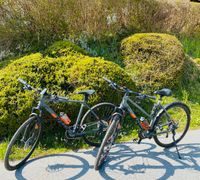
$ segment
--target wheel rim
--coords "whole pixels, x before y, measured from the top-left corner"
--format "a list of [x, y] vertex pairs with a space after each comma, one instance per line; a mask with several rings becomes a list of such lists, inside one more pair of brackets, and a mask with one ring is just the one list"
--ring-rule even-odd
[[181, 140], [185, 134], [186, 130], [187, 132], [188, 117], [186, 112], [183, 108], [179, 106], [177, 106], [167, 109], [167, 113], [165, 112], [164, 112], [159, 120], [159, 121], [155, 128], [156, 130], [157, 137], [156, 137], [158, 141], [162, 144], [168, 145], [174, 143], [173, 138], [173, 132], [175, 132], [175, 141], [177, 142]]
[[99, 120], [96, 118], [94, 114], [90, 112], [85, 119], [83, 124], [82, 127], [85, 134], [85, 138], [89, 141], [97, 144], [101, 142], [104, 136], [109, 124], [111, 117], [115, 110], [115, 106], [110, 104], [106, 104], [108, 105], [102, 105], [93, 109], [94, 113], [98, 115], [99, 119]]
[[36, 144], [41, 131], [41, 124], [40, 124], [39, 124], [36, 120], [32, 121], [22, 128], [22, 129], [17, 135], [15, 141], [10, 150], [9, 153], [8, 161], [10, 166], [14, 166], [13, 167], [18, 165], [22, 162], [26, 160], [26, 159], [30, 154], [33, 150]]
[[107, 140], [105, 144], [102, 149], [102, 152], [99, 159], [98, 166], [99, 168], [107, 158], [111, 149], [112, 145], [113, 145], [115, 140], [117, 136], [117, 131], [118, 133], [116, 126], [115, 126], [112, 133], [111, 134], [107, 139]]

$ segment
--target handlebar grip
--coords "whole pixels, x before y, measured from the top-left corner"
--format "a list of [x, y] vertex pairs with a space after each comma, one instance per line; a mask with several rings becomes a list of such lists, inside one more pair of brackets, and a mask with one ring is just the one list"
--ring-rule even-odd
[[109, 86], [114, 89], [117, 89], [114, 84], [110, 84]]
[[109, 83], [111, 83], [113, 82], [105, 77], [102, 78]]
[[18, 77], [18, 81], [22, 83], [23, 85], [24, 83], [24, 89], [30, 90], [34, 90], [34, 88], [25, 81], [23, 79], [19, 78]]
[[18, 81], [25, 85], [27, 85], [27, 84], [23, 79], [19, 78], [18, 77]]

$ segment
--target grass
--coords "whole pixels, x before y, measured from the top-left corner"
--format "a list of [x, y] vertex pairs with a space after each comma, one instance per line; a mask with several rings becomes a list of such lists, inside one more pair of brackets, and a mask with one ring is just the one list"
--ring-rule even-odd
[[190, 56], [194, 58], [200, 58], [200, 34], [198, 38], [198, 36], [193, 37], [183, 36], [179, 38], [179, 39], [183, 45], [185, 52]]
[[[31, 158], [43, 156], [51, 154], [64, 153], [73, 150], [75, 151], [80, 148], [88, 149], [90, 146], [86, 144], [82, 144], [84, 143], [81, 141], [73, 140], [68, 144], [70, 145], [66, 145], [65, 142], [61, 142], [60, 140], [56, 140], [52, 135], [52, 137], [46, 138], [44, 137], [36, 148], [31, 156]], [[5, 155], [6, 149], [10, 141], [6, 140], [4, 142], [0, 143], [0, 160], [3, 160]], [[27, 152], [23, 150], [15, 149], [15, 153], [12, 154], [12, 159], [20, 159], [24, 157], [24, 153], [28, 153]], [[74, 143], [75, 141], [75, 145], [71, 145]]]
[[[62, 147], [63, 148], [59, 147], [55, 147], [45, 148], [41, 145], [39, 145], [35, 150], [33, 154], [32, 153], [31, 158], [36, 157], [43, 156], [51, 154], [62, 153], [69, 151], [69, 149]], [[4, 158], [4, 154], [5, 156], [6, 149], [8, 145], [8, 142], [7, 141], [0, 144], [0, 160], [3, 160]], [[13, 156], [12, 154], [12, 158], [15, 159], [20, 159], [24, 157], [24, 154], [22, 153], [26, 153], [24, 151], [20, 151], [18, 150]]]

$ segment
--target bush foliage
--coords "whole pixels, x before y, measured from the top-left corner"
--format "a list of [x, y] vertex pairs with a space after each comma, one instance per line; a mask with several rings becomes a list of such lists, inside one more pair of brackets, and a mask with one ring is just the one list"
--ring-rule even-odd
[[[0, 70], [0, 128], [0, 136], [12, 134], [21, 123], [28, 118], [31, 108], [35, 101], [35, 97], [31, 91], [22, 91], [22, 85], [17, 80], [19, 77], [25, 80], [33, 86], [38, 88], [42, 88], [46, 87], [50, 92], [55, 92], [62, 96], [68, 96], [72, 98], [82, 98], [82, 95], [75, 95], [75, 92], [85, 89], [95, 89], [97, 93], [90, 98], [90, 103], [94, 104], [100, 101], [111, 101], [116, 102], [120, 95], [115, 92], [111, 93], [111, 89], [108, 85], [101, 77], [106, 76], [123, 85], [127, 85], [129, 87], [134, 89], [135, 87], [127, 73], [117, 65], [111, 62], [106, 61], [100, 58], [93, 58], [79, 54], [64, 56], [58, 58], [44, 57], [41, 53], [36, 53], [21, 58], [11, 63], [6, 67]], [[70, 116], [76, 115], [78, 105], [69, 105], [63, 104], [54, 106], [58, 113], [61, 109], [65, 111], [69, 108], [67, 112], [70, 112]]]
[[54, 43], [49, 47], [45, 50], [45, 54], [51, 57], [55, 57], [66, 56], [72, 53], [72, 54], [77, 53], [78, 53], [82, 54], [87, 55], [88, 53], [77, 45], [76, 45], [73, 43], [69, 41], [58, 41]]
[[200, 58], [197, 58], [193, 60], [196, 62], [199, 66], [200, 64]]
[[165, 34], [149, 33], [144, 34], [136, 34], [127, 38], [122, 41], [121, 48], [122, 54], [124, 58], [124, 62], [126, 66], [126, 69], [132, 76], [137, 85], [143, 89], [156, 89], [166, 87], [172, 87], [178, 84], [183, 74], [183, 71], [185, 59], [185, 55], [181, 43], [173, 36]]

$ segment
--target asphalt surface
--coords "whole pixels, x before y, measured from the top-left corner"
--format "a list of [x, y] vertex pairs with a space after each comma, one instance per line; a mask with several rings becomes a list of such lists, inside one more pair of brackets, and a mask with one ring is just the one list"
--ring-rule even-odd
[[76, 152], [71, 152], [46, 156], [29, 160], [24, 166], [17, 170], [9, 172], [5, 169], [2, 160], [0, 163], [0, 179], [3, 180], [25, 179], [30, 180], [41, 180], [45, 179], [52, 180], [75, 179], [90, 180], [113, 179], [129, 179], [150, 180], [161, 179], [180, 180], [178, 179], [187, 180], [200, 180], [200, 130], [193, 131], [189, 131], [183, 140], [178, 145], [182, 159], [178, 159], [178, 157], [175, 148], [165, 149], [158, 147], [153, 140], [145, 140], [140, 144], [129, 142], [118, 144], [114, 146], [110, 155], [106, 162], [100, 171], [94, 171], [93, 166], [97, 152], [97, 149], [83, 150]]

